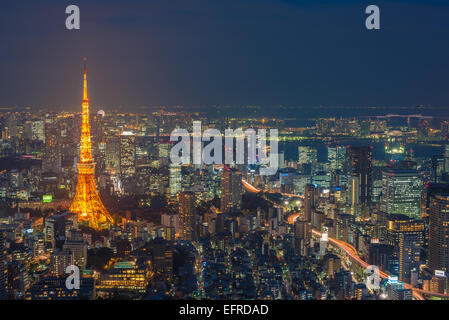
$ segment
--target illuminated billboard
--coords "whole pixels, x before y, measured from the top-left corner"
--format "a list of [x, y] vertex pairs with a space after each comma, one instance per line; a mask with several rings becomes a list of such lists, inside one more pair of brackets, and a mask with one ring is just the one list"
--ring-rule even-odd
[[435, 276], [440, 277], [445, 277], [445, 271], [441, 270], [435, 270]]
[[52, 195], [43, 195], [42, 200], [43, 203], [51, 203], [52, 201]]

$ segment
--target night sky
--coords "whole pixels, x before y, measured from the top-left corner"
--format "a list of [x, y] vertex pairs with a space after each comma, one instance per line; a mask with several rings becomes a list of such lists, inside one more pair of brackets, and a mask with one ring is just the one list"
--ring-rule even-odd
[[[122, 1], [2, 0], [0, 11], [0, 107], [25, 106], [72, 109], [80, 107], [82, 76], [82, 57], [88, 57], [88, 81], [91, 104], [105, 108], [165, 105], [203, 106], [212, 105], [313, 106], [317, 105], [340, 106], [414, 106], [422, 104], [449, 108], [449, 1], [362, 1], [312, 0], [308, 1], [252, 0], [132, 0]], [[381, 30], [371, 32], [365, 28], [365, 7], [371, 4], [379, 5], [381, 13]], [[81, 15], [81, 30], [67, 30], [65, 8], [71, 4], [79, 5]]]

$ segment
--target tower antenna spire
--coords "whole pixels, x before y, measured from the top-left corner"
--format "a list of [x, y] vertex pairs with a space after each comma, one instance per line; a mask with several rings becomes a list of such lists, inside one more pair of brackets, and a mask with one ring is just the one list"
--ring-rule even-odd
[[84, 81], [83, 90], [83, 100], [88, 101], [87, 90], [87, 69], [86, 65], [87, 63], [87, 59], [85, 56], [83, 59], [83, 77]]

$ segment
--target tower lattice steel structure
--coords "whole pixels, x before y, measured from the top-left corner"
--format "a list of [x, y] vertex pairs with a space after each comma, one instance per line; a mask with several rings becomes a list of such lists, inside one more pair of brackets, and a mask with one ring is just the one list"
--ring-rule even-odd
[[78, 214], [78, 222], [85, 223], [97, 230], [108, 228], [114, 221], [104, 206], [100, 198], [98, 193], [94, 175], [95, 167], [92, 156], [92, 147], [90, 131], [89, 114], [89, 102], [87, 94], [87, 85], [86, 60], [84, 57], [84, 81], [82, 107], [82, 123], [80, 147], [80, 159], [77, 165], [78, 173], [78, 178], [75, 196], [70, 207], [70, 211]]

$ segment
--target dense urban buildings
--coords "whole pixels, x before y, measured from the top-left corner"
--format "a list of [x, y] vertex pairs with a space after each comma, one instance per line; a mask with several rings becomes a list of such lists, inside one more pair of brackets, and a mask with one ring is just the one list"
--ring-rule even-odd
[[386, 169], [382, 171], [382, 199], [381, 203], [382, 211], [388, 214], [403, 214], [411, 217], [418, 218], [420, 217], [422, 185], [421, 179], [418, 171], [414, 170], [400, 169]]
[[[289, 124], [282, 118], [270, 118], [256, 108], [250, 117], [230, 115], [240, 110], [226, 109], [226, 114], [199, 109], [194, 113], [183, 107], [158, 107], [137, 113], [91, 108], [87, 94], [87, 75], [84, 69], [84, 87], [81, 112], [13, 111], [0, 113], [0, 298], [5, 299], [188, 299], [404, 300], [443, 299], [448, 297], [447, 287], [449, 220], [449, 189], [447, 120], [442, 117], [429, 118], [420, 114], [314, 118], [311, 125]], [[275, 175], [262, 175], [260, 154], [256, 154], [256, 163], [172, 163], [170, 133], [177, 128], [192, 129], [193, 121], [200, 121], [204, 130], [212, 128], [227, 129], [278, 128], [279, 163]], [[79, 269], [80, 288], [67, 288], [66, 280], [73, 265]], [[377, 273], [378, 281], [371, 281], [371, 272]], [[202, 141], [202, 149], [211, 141]], [[249, 149], [245, 148], [245, 160]]]

